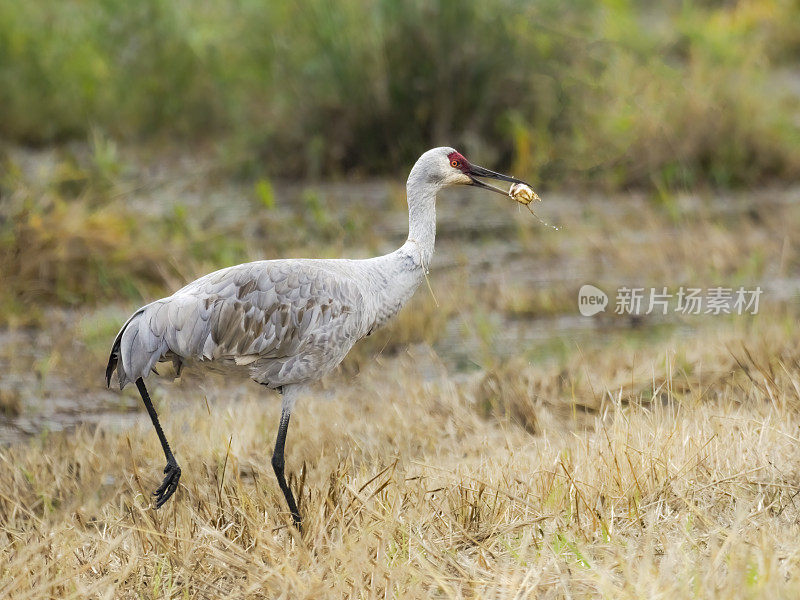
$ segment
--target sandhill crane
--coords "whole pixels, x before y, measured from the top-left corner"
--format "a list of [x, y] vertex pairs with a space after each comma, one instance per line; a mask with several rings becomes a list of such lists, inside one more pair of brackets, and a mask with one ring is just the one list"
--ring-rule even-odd
[[444, 187], [461, 184], [483, 187], [505, 195], [506, 191], [478, 180], [478, 176], [525, 185], [521, 180], [474, 165], [452, 148], [442, 147], [426, 151], [413, 166], [407, 181], [409, 230], [408, 239], [399, 249], [387, 255], [361, 260], [286, 259], [258, 261], [229, 267], [201, 277], [171, 295], [140, 308], [125, 323], [114, 340], [106, 372], [107, 386], [116, 370], [121, 390], [128, 382], [135, 382], [158, 436], [166, 458], [165, 478], [154, 494], [156, 509], [162, 506], [177, 489], [181, 471], [161, 427], [144, 382], [158, 361], [172, 361], [180, 373], [181, 367], [202, 367], [231, 375], [247, 377], [282, 394], [281, 417], [271, 463], [287, 504], [295, 527], [300, 528], [302, 520], [293, 495], [284, 477], [284, 449], [290, 417], [296, 401], [311, 383], [323, 377], [339, 365], [354, 344], [393, 317], [411, 297], [424, 278], [434, 250], [436, 194]]

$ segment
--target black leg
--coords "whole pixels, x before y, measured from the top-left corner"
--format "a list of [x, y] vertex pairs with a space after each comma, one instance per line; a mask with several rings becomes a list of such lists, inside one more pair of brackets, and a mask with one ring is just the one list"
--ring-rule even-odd
[[301, 532], [301, 518], [292, 492], [286, 482], [284, 474], [284, 451], [285, 443], [291, 411], [286, 405], [282, 409], [281, 418], [272, 460], [272, 465], [280, 487], [283, 493], [290, 510], [294, 525]]
[[143, 381], [140, 377], [135, 382], [152, 422], [158, 436], [167, 461], [167, 464], [164, 470], [165, 476], [162, 483], [159, 487], [153, 494], [156, 500], [156, 508], [160, 508], [172, 495], [176, 491], [181, 474], [181, 470], [175, 459], [159, 422], [158, 416], [153, 406]]

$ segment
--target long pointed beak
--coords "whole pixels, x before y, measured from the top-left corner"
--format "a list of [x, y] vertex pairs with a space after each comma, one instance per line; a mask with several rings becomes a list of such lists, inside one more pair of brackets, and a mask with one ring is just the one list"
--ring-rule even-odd
[[479, 166], [470, 164], [467, 174], [472, 181], [471, 185], [490, 190], [506, 196], [508, 195], [508, 191], [479, 180], [477, 177], [487, 178], [514, 183], [519, 183], [530, 186], [525, 182], [516, 178], [495, 172]]

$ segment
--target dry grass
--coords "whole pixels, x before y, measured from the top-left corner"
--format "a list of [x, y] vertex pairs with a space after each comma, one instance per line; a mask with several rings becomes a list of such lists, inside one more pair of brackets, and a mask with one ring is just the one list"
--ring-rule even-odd
[[[443, 371], [421, 383], [418, 370], [436, 357], [406, 356], [366, 370], [348, 386], [339, 382], [331, 398], [317, 397], [299, 405], [289, 437], [287, 462], [307, 521], [302, 537], [287, 526], [288, 517], [268, 461], [279, 412], [277, 400], [250, 386], [231, 394], [211, 382], [204, 388], [210, 402], [180, 407], [163, 401], [185, 387], [155, 387], [166, 427], [185, 472], [180, 490], [163, 510], [150, 509], [149, 491], [157, 485], [163, 460], [147, 418], [128, 431], [107, 424], [0, 450], [0, 596], [13, 598], [426, 597], [632, 597], [798, 597], [800, 455], [797, 450], [800, 421], [800, 352], [795, 325], [763, 319], [686, 339], [671, 339], [634, 352], [623, 345], [575, 355], [559, 366], [514, 366], [456, 385]], [[495, 412], [486, 396], [499, 391]]]
[[0, 415], [16, 416], [21, 412], [22, 406], [20, 395], [17, 390], [10, 388], [0, 388]]
[[[378, 195], [369, 227], [357, 219], [328, 218], [321, 207], [338, 205], [325, 192], [297, 191], [299, 209], [284, 199], [244, 223], [251, 201], [191, 204], [193, 195], [210, 193], [203, 182], [148, 196], [141, 203], [163, 209], [136, 223], [129, 221], [137, 203], [124, 195], [102, 202], [93, 187], [67, 202], [19, 177], [22, 187], [3, 247], [15, 319], [25, 323], [32, 306], [57, 300], [68, 310], [43, 309], [38, 329], [0, 330], [0, 426], [63, 401], [82, 421], [115, 408], [120, 420], [34, 438], [0, 450], [0, 598], [420, 597], [488, 598], [561, 597], [798, 597], [800, 470], [800, 361], [796, 304], [766, 293], [759, 317], [695, 318], [636, 328], [624, 319], [598, 315], [578, 348], [554, 319], [553, 337], [515, 339], [513, 325], [537, 334], [543, 315], [574, 315], [576, 284], [590, 280], [610, 290], [619, 285], [735, 285], [796, 279], [800, 262], [792, 228], [799, 214], [791, 192], [710, 201], [696, 197], [554, 199], [545, 215], [568, 227], [562, 236], [493, 216], [497, 205], [444, 199], [436, 266], [430, 278], [438, 309], [425, 285], [392, 325], [359, 345], [340, 373], [298, 409], [289, 434], [287, 464], [307, 522], [302, 537], [292, 530], [269, 461], [279, 413], [278, 401], [254, 385], [232, 389], [210, 380], [201, 390], [188, 381], [171, 386], [153, 382], [153, 394], [184, 473], [180, 490], [163, 510], [152, 511], [149, 494], [159, 483], [164, 459], [134, 391], [118, 394], [99, 390], [109, 341], [140, 296], [152, 297], [201, 271], [245, 257], [303, 254], [339, 256], [357, 240], [387, 240], [405, 225], [404, 203]], [[454, 355], [472, 375], [447, 368], [418, 344], [473, 344]], [[153, 259], [149, 242], [162, 238], [181, 260]], [[207, 232], [239, 231], [235, 239], [209, 248], [205, 222], [216, 224]], [[283, 239], [271, 230], [315, 232], [320, 241]], [[138, 411], [135, 427], [125, 424], [129, 407]], [[170, 196], [190, 199], [170, 209]], [[161, 219], [166, 229], [145, 230]], [[29, 205], [40, 196], [54, 202]]]

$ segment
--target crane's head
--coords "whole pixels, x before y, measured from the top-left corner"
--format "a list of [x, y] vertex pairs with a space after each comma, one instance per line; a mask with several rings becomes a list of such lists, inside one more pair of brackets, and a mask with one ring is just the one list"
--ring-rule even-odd
[[517, 184], [528, 185], [523, 181], [514, 177], [498, 173], [471, 163], [460, 153], [451, 147], [439, 147], [425, 152], [417, 162], [412, 170], [410, 179], [419, 179], [445, 187], [453, 185], [470, 185], [483, 188], [508, 196], [508, 191], [482, 181], [482, 179], [492, 179]]

